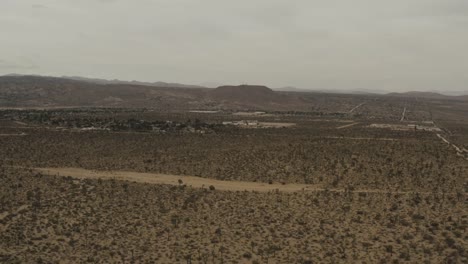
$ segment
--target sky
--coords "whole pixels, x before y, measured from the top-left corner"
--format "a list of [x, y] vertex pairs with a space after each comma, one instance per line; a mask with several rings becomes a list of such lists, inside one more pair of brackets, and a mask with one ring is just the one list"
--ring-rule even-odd
[[468, 0], [282, 0], [96, 0], [0, 0], [0, 75], [14, 73], [59, 76], [63, 75], [128, 80], [176, 82], [190, 84], [261, 84], [273, 87], [290, 86], [318, 90], [431, 91], [468, 91]]

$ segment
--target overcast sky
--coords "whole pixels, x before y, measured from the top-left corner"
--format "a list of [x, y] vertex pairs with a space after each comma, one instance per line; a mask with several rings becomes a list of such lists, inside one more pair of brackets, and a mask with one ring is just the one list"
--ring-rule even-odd
[[403, 91], [408, 90], [468, 90], [468, 0], [282, 0], [238, 0], [234, 1], [214, 0], [0, 0], [0, 74], [17, 73], [53, 75], [73, 75], [130, 80], [176, 82], [194, 84], [209, 82], [228, 84], [263, 84], [273, 87], [293, 86], [312, 89], [362, 89]]

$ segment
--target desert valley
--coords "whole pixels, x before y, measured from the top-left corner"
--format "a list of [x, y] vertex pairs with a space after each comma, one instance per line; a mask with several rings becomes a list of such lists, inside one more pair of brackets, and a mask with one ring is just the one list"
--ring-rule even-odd
[[0, 84], [0, 263], [359, 263], [466, 263], [468, 259], [468, 209], [468, 97], [419, 92], [384, 94], [346, 94], [276, 91], [261, 85], [223, 86], [211, 89], [202, 87], [164, 87], [136, 84], [106, 83], [60, 78], [33, 76], [2, 76]]

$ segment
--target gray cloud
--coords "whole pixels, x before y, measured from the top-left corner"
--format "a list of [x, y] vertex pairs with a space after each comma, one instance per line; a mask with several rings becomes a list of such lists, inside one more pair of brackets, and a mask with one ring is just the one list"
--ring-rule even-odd
[[0, 59], [0, 70], [27, 70], [25, 71], [38, 69], [40, 68], [36, 65], [32, 64], [25, 64], [13, 62], [8, 61]]
[[43, 9], [47, 8], [47, 6], [40, 4], [34, 4], [31, 6], [35, 9]]
[[[202, 1], [184, 0], [59, 0], [23, 1], [5, 0], [0, 3], [0, 30], [5, 37], [0, 44], [1, 55], [6, 60], [22, 65], [17, 58], [24, 56], [40, 64], [39, 74], [72, 75], [83, 75], [95, 77], [133, 79], [152, 81], [159, 80], [192, 83], [210, 82], [229, 83], [261, 83], [273, 86], [295, 86], [307, 88], [352, 89], [356, 88], [398, 90], [466, 89], [467, 78], [465, 72], [468, 67], [468, 54], [464, 51], [468, 43], [468, 2], [464, 0], [402, 0], [386, 1], [364, 0], [347, 1], [331, 0], [327, 1], [309, 0], [287, 1], [274, 0], [232, 1], [206, 0]], [[39, 10], [32, 5], [47, 6]]]

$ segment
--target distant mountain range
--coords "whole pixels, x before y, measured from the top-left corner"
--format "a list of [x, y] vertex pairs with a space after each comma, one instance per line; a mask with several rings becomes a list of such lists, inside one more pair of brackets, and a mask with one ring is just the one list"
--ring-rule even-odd
[[272, 88], [277, 91], [300, 92], [318, 92], [325, 93], [348, 94], [374, 94], [378, 95], [393, 94], [393, 95], [398, 94], [412, 96], [410, 95], [420, 93], [421, 95], [428, 94], [438, 94], [448, 96], [463, 96], [468, 95], [468, 91], [421, 91], [399, 92], [393, 92], [382, 90], [360, 89], [351, 90], [343, 89], [312, 89], [314, 90], [309, 89], [299, 88], [288, 86], [289, 87], [276, 88]]
[[[173, 83], [156, 82], [152, 83], [132, 81], [108, 80], [77, 77], [63, 77], [59, 78], [39, 76], [9, 75], [0, 77], [0, 107], [129, 107], [166, 109], [216, 109], [259, 110], [290, 110], [307, 111], [313, 108], [315, 99], [319, 97], [318, 93], [330, 93], [330, 91], [310, 91], [290, 87], [284, 91], [279, 91], [260, 85], [221, 86], [217, 88], [207, 88], [199, 86]], [[435, 99], [462, 100], [468, 100], [468, 96], [449, 96], [431, 92], [407, 92], [405, 93], [390, 93], [383, 96], [402, 97], [415, 97]], [[371, 94], [367, 92], [356, 92], [353, 94]], [[349, 95], [353, 92], [344, 92]]]
[[436, 92], [428, 92], [412, 91], [408, 91], [410, 92], [394, 93], [390, 93], [386, 94], [386, 96], [407, 97], [417, 97], [421, 98], [438, 99], [464, 99], [462, 100], [468, 99], [468, 95], [455, 95], [457, 96], [443, 94]]
[[162, 87], [187, 88], [206, 88], [201, 86], [195, 85], [188, 85], [177, 83], [173, 83], [159, 82], [161, 81], [155, 82], [143, 82], [132, 80], [134, 81], [124, 81], [116, 79], [112, 80], [101, 79], [95, 78], [90, 78], [75, 76], [62, 76], [61, 78], [74, 80], [87, 82], [106, 85], [107, 84], [118, 84], [139, 85], [147, 86]]
[[379, 91], [361, 90], [345, 90], [341, 89], [341, 90], [336, 89], [332, 90], [322, 89], [308, 89], [300, 88], [289, 86], [285, 87], [277, 88], [272, 88], [276, 91], [295, 92], [311, 92], [320, 93], [341, 94], [384, 94], [387, 92], [383, 91]]
[[306, 109], [309, 105], [298, 96], [285, 93], [276, 92], [264, 86], [251, 86], [247, 85], [237, 86], [223, 86], [214, 89], [176, 84], [166, 84], [162, 86], [150, 85], [143, 85], [138, 82], [109, 81], [97, 79], [65, 78], [34, 76], [11, 75], [0, 77], [0, 107], [42, 107], [46, 108], [55, 107], [130, 107], [162, 109], [179, 109], [183, 110], [192, 109], [224, 109], [253, 110], [257, 109], [268, 110], [287, 110]]
[[[464, 91], [436, 91], [438, 90], [423, 92], [425, 91], [396, 92], [392, 92], [383, 90], [361, 89], [313, 89], [299, 88], [292, 86], [285, 86], [287, 87], [273, 88], [271, 89], [275, 91], [294, 92], [328, 93], [337, 94], [378, 94], [382, 95], [387, 94], [394, 95], [398, 94], [411, 96], [415, 93], [421, 93], [421, 95], [427, 94], [438, 94], [448, 96], [468, 96], [468, 90]], [[137, 85], [157, 87], [187, 88], [215, 88], [226, 85], [215, 82], [205, 82], [198, 85], [175, 83], [171, 83], [159, 81], [155, 82], [145, 82], [133, 80], [131, 81], [120, 80], [116, 79], [110, 80], [98, 78], [91, 78], [76, 76], [61, 76], [60, 78], [66, 79], [86, 82], [105, 85], [112, 84], [118, 84]], [[13, 74], [3, 75], [9, 77], [31, 76], [42, 77], [46, 77], [48, 76]]]

